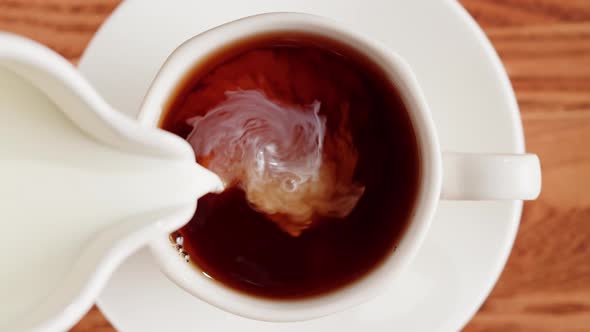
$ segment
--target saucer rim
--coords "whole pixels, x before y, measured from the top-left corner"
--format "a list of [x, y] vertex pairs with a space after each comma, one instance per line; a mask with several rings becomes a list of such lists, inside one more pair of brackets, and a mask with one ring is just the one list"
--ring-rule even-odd
[[[460, 17], [464, 25], [469, 28], [470, 32], [476, 36], [480, 47], [483, 47], [484, 55], [487, 61], [493, 66], [504, 96], [509, 105], [509, 109], [511, 129], [511, 153], [523, 153], [525, 149], [525, 140], [519, 108], [513, 88], [505, 68], [492, 44], [476, 21], [458, 1], [450, 0], [442, 0], [446, 5]], [[489, 295], [500, 277], [512, 250], [522, 215], [523, 201], [513, 201], [506, 210], [510, 217], [506, 218], [509, 225], [504, 236], [502, 252], [494, 258], [492, 271], [488, 275], [488, 281], [480, 283], [486, 287], [481, 286], [475, 293], [473, 302], [478, 304], [458, 310], [462, 314], [456, 314], [450, 325], [460, 330], [470, 321]], [[91, 57], [91, 52], [104, 33], [104, 27], [109, 25], [124, 13], [124, 9], [135, 1], [128, 0], [120, 4], [103, 23], [91, 40], [80, 58], [78, 67], [84, 75], [85, 59]], [[117, 330], [122, 330], [118, 325], [117, 319], [101, 303], [101, 298], [99, 297], [96, 304], [107, 319]]]

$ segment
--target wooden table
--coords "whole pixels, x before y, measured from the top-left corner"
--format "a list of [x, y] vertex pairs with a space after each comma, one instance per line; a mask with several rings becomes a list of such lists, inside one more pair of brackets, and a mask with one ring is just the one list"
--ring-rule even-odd
[[[590, 0], [462, 0], [463, 4], [482, 26], [501, 56], [515, 88], [522, 114], [528, 151], [539, 154], [543, 167], [543, 192], [539, 200], [525, 205], [522, 223], [509, 261], [493, 292], [464, 331], [532, 331], [539, 332], [570, 331], [590, 331]], [[15, 32], [42, 42], [76, 63], [93, 34], [118, 4], [120, 0], [0, 0], [0, 29]], [[98, 309], [94, 308], [71, 331], [114, 331]]]

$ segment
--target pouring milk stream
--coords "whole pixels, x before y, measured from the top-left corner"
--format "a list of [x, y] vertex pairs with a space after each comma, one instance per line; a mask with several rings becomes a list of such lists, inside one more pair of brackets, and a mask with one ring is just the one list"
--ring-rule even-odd
[[162, 231], [172, 231], [188, 221], [194, 212], [197, 198], [209, 192], [222, 190], [223, 185], [216, 175], [196, 164], [191, 147], [182, 139], [158, 129], [141, 126], [112, 109], [94, 91], [69, 63], [45, 47], [13, 35], [0, 34], [0, 221], [1, 228], [0, 239], [0, 331], [66, 329], [89, 309], [109, 275], [123, 259]]

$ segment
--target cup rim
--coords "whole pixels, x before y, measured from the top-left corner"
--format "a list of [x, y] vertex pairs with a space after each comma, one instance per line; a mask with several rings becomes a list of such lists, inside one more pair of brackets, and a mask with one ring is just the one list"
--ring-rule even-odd
[[266, 321], [298, 321], [316, 318], [343, 310], [366, 301], [375, 296], [406, 268], [423, 241], [435, 212], [441, 190], [442, 172], [440, 148], [433, 121], [423, 95], [416, 79], [408, 64], [400, 57], [377, 42], [326, 18], [304, 13], [276, 12], [255, 15], [236, 20], [211, 29], [189, 39], [182, 44], [169, 56], [152, 83], [142, 105], [138, 119], [142, 125], [157, 126], [169, 97], [191, 69], [197, 64], [199, 59], [219, 49], [228, 43], [255, 35], [284, 31], [305, 32], [329, 38], [346, 44], [364, 54], [384, 71], [399, 91], [408, 111], [418, 142], [421, 171], [417, 198], [410, 222], [396, 249], [378, 266], [357, 280], [334, 291], [316, 296], [293, 300], [278, 300], [261, 298], [239, 292], [211, 279], [194, 264], [187, 264], [177, 252], [169, 240], [170, 229], [163, 229], [163, 235], [149, 243], [149, 247], [160, 268], [169, 279], [191, 294], [221, 309], [244, 317]]

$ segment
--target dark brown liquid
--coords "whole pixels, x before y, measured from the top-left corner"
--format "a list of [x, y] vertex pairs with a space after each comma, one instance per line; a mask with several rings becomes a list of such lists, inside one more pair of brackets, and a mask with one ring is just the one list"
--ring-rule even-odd
[[179, 230], [184, 239], [184, 248], [196, 265], [214, 279], [230, 287], [253, 295], [278, 299], [300, 298], [317, 295], [340, 288], [366, 275], [394, 250], [408, 223], [417, 197], [419, 173], [419, 153], [415, 135], [409, 117], [396, 89], [376, 65], [356, 51], [338, 43], [315, 36], [285, 33], [280, 35], [265, 35], [235, 43], [212, 55], [199, 64], [186, 78], [170, 101], [161, 124], [162, 128], [186, 138], [192, 128], [185, 123], [187, 119], [205, 113], [225, 99], [225, 91], [257, 89], [279, 102], [306, 106], [316, 100], [321, 102], [320, 114], [326, 116], [328, 133], [339, 121], [343, 104], [350, 109], [349, 127], [358, 156], [354, 178], [365, 187], [365, 192], [357, 205], [347, 218], [335, 220], [324, 220], [296, 238], [285, 233], [263, 215], [250, 207], [242, 191], [233, 187], [220, 194], [210, 194], [200, 199], [196, 214], [186, 226]]

